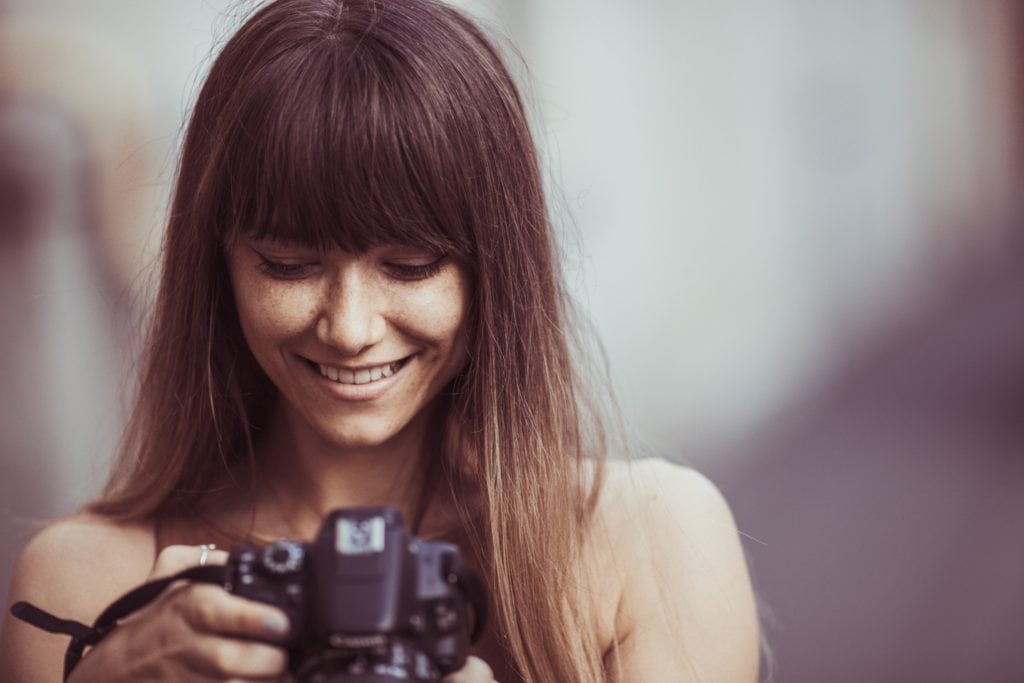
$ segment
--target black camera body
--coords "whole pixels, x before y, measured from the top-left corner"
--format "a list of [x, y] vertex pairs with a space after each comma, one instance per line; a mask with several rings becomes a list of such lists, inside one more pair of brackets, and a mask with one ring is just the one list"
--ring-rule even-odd
[[293, 628], [288, 638], [289, 668], [298, 681], [310, 683], [381, 683], [393, 681], [432, 682], [464, 666], [471, 643], [481, 634], [486, 617], [487, 601], [481, 580], [463, 563], [456, 545], [414, 538], [406, 532], [400, 513], [389, 507], [337, 509], [326, 517], [316, 539], [310, 544], [284, 539], [262, 547], [241, 544], [231, 551], [225, 574], [227, 589], [234, 594], [277, 606], [287, 613]]

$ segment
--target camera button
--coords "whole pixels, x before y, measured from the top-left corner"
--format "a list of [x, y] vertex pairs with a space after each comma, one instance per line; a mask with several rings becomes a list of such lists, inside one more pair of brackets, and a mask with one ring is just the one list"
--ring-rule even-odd
[[434, 623], [440, 631], [445, 632], [452, 630], [458, 623], [458, 614], [447, 604], [442, 602], [434, 605]]

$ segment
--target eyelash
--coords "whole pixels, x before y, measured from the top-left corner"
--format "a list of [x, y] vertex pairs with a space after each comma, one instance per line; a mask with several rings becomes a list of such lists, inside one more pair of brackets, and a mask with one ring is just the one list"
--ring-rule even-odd
[[292, 280], [301, 279], [306, 273], [307, 264], [299, 264], [283, 263], [269, 260], [264, 256], [260, 255], [261, 260], [259, 266], [260, 270], [265, 274], [277, 279]]
[[[408, 264], [390, 263], [385, 266], [392, 276], [399, 280], [406, 281], [415, 281], [428, 279], [439, 273], [443, 267], [448, 257], [443, 254], [433, 261], [425, 264]], [[259, 268], [265, 274], [276, 279], [289, 280], [296, 280], [304, 277], [310, 264], [299, 263], [295, 264], [273, 261], [260, 254]]]
[[432, 277], [440, 272], [447, 258], [447, 255], [442, 255], [430, 263], [422, 264], [388, 264], [387, 267], [394, 277], [401, 280], [409, 281], [424, 280]]

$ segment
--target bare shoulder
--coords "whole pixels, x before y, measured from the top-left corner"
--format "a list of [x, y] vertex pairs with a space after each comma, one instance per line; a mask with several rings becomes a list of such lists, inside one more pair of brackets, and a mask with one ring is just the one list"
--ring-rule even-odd
[[672, 503], [676, 505], [689, 506], [696, 512], [710, 504], [719, 507], [727, 507], [721, 494], [711, 481], [696, 470], [658, 458], [647, 458], [636, 460], [608, 460], [606, 464], [605, 492], [619, 503], [646, 508], [653, 504]]
[[607, 557], [611, 559], [621, 581], [614, 628], [617, 644], [608, 655], [611, 678], [623, 681], [655, 680], [673, 671], [675, 680], [755, 681], [758, 673], [759, 639], [756, 609], [746, 562], [733, 517], [725, 499], [712, 482], [694, 470], [657, 459], [609, 462], [597, 514], [600, 526], [605, 529]]
[[[82, 513], [53, 522], [44, 528], [29, 542], [16, 563], [7, 602], [27, 601], [60, 617], [90, 623], [112, 601], [146, 579], [154, 560], [152, 526], [141, 523], [119, 523], [93, 515]], [[0, 677], [4, 680], [36, 680], [21, 671], [26, 661], [59, 661], [68, 640], [67, 636], [51, 635], [13, 618], [6, 609], [0, 648]]]
[[102, 608], [121, 593], [146, 578], [154, 561], [154, 544], [151, 525], [142, 523], [121, 523], [86, 513], [81, 513], [51, 523], [39, 532], [28, 544], [16, 564], [10, 593], [14, 599], [35, 599], [40, 607], [76, 612], [78, 617], [88, 617], [95, 607]]
[[712, 549], [707, 546], [736, 545], [737, 531], [729, 506], [719, 490], [707, 477], [693, 469], [654, 458], [632, 461], [608, 461], [598, 512], [603, 523], [614, 536], [630, 544], [643, 545], [667, 537], [672, 539], [677, 551], [691, 554], [691, 562]]

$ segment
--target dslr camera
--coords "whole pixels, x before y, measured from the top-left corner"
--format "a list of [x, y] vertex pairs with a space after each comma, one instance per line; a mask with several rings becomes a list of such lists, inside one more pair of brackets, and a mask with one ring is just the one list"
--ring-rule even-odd
[[287, 641], [290, 671], [300, 683], [388, 683], [396, 681], [433, 682], [464, 666], [471, 643], [483, 632], [488, 604], [481, 580], [462, 560], [455, 545], [415, 538], [406, 533], [400, 513], [388, 506], [335, 510], [326, 517], [316, 539], [310, 544], [284, 539], [265, 546], [237, 545], [231, 552], [224, 574], [226, 587], [232, 593], [279, 607], [289, 616], [292, 628]]

